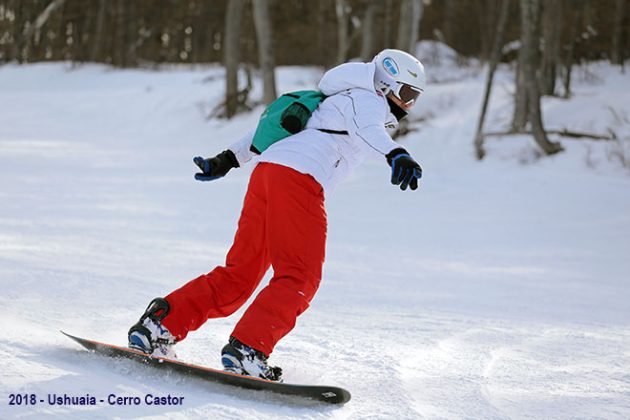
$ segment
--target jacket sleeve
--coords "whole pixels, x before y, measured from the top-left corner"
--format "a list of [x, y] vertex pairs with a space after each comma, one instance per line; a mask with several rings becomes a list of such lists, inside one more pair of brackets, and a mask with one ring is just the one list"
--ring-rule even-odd
[[357, 94], [349, 93], [344, 95], [350, 100], [344, 111], [347, 130], [350, 136], [357, 140], [364, 142], [372, 149], [376, 152], [384, 156], [396, 148], [400, 147], [391, 137], [387, 132], [385, 128], [385, 122], [388, 112], [379, 98], [367, 92]]
[[252, 142], [254, 136], [255, 130], [252, 130], [245, 135], [239, 140], [231, 145], [227, 148], [234, 153], [238, 162], [241, 167], [248, 162], [254, 157], [254, 153], [250, 149]]

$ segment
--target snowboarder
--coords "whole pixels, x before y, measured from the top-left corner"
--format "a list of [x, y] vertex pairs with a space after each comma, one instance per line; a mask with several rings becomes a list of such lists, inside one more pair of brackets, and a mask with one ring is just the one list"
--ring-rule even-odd
[[[385, 49], [369, 63], [346, 63], [329, 70], [320, 81], [319, 88], [327, 97], [313, 113], [304, 130], [272, 145], [260, 155], [250, 180], [233, 245], [227, 255], [225, 264], [189, 282], [165, 297], [154, 299], [140, 319], [129, 331], [129, 347], [146, 353], [174, 358], [173, 346], [211, 318], [226, 317], [240, 308], [252, 294], [270, 266], [274, 268], [274, 276], [249, 307], [237, 324], [222, 352], [222, 363], [226, 371], [277, 381], [281, 379], [281, 368], [269, 366], [267, 360], [277, 342], [293, 329], [298, 316], [307, 309], [319, 286], [324, 259], [327, 224], [324, 200], [346, 176], [370, 155], [385, 160], [391, 167], [391, 182], [404, 190], [417, 188], [423, 170], [407, 151], [392, 140], [385, 128], [395, 128], [425, 89], [424, 66], [412, 55], [399, 50]], [[255, 156], [251, 149], [253, 132], [211, 159], [193, 158], [200, 171], [194, 177], [205, 182], [225, 176], [231, 169], [243, 166]]]

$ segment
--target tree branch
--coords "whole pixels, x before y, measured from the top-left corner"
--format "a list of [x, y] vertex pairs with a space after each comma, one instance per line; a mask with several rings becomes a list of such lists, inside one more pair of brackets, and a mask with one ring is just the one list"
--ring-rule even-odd
[[30, 39], [35, 34], [35, 44], [37, 45], [39, 42], [41, 29], [48, 20], [53, 12], [64, 4], [66, 0], [53, 0], [38, 16], [33, 24], [27, 24], [23, 32], [23, 34], [26, 39]]
[[[575, 138], [586, 138], [603, 141], [608, 141], [615, 140], [617, 137], [613, 131], [609, 129], [609, 135], [605, 135], [590, 133], [572, 131], [565, 128], [559, 130], [546, 130], [546, 134], [554, 134], [559, 135], [564, 137]], [[507, 131], [505, 132], [492, 132], [484, 133], [483, 136], [488, 137], [496, 137], [514, 135], [532, 135], [532, 131]]]

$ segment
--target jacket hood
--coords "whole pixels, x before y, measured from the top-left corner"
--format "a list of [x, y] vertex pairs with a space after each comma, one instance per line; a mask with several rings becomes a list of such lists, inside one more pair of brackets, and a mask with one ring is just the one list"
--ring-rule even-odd
[[367, 90], [372, 92], [376, 92], [374, 83], [375, 63], [364, 63], [354, 62], [342, 64], [327, 71], [322, 78], [318, 87], [325, 95], [330, 96], [346, 90], [355, 88]]

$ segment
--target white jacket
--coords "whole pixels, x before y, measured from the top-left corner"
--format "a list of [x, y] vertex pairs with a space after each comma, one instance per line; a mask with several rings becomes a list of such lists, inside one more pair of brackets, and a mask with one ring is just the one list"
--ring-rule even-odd
[[[374, 83], [375, 63], [347, 63], [336, 67], [325, 73], [319, 84], [319, 88], [327, 97], [311, 116], [305, 129], [298, 133], [273, 144], [259, 156], [258, 161], [275, 163], [292, 168], [302, 173], [311, 175], [323, 188], [328, 196], [344, 178], [370, 155], [381, 159], [385, 164], [385, 155], [400, 146], [392, 140], [385, 128], [395, 128], [398, 123], [382, 93], [375, 90]], [[251, 145], [254, 132], [252, 131], [238, 142], [230, 146], [241, 166], [255, 156], [249, 149]], [[340, 131], [348, 131], [348, 135], [331, 134], [318, 131], [319, 128]]]

